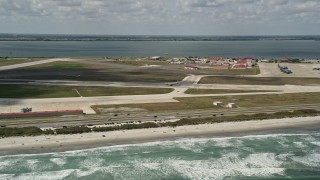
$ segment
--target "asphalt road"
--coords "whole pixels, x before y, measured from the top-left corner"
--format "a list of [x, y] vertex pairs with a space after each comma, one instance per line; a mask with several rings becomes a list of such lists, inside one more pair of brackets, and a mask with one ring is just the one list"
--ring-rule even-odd
[[283, 111], [287, 111], [305, 109], [309, 109], [320, 110], [320, 104], [303, 104], [299, 105], [276, 106], [258, 107], [247, 108], [225, 109], [213, 109], [211, 110], [207, 109], [203, 109], [188, 111], [162, 112], [141, 112], [133, 113], [129, 112], [123, 113], [112, 113], [105, 115], [76, 116], [70, 116], [52, 117], [44, 118], [22, 119], [14, 119], [0, 120], [0, 125], [4, 125], [8, 127], [17, 127], [36, 126], [42, 128], [47, 128], [52, 127], [59, 128], [64, 126], [85, 125], [101, 125], [113, 123], [128, 123], [141, 121], [142, 122], [155, 121], [159, 121], [163, 122], [168, 121], [174, 121], [185, 118], [201, 118], [219, 116], [230, 116], [246, 114], [267, 113], [271, 113]]

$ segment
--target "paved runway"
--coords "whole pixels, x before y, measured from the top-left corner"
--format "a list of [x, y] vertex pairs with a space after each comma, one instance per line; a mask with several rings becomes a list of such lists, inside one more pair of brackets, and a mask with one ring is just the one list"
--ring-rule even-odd
[[10, 70], [19, 68], [31, 66], [43, 64], [55, 62], [60, 61], [67, 61], [70, 59], [64, 58], [53, 58], [55, 59], [50, 59], [37, 61], [25, 63], [11, 65], [5, 66], [0, 67], [0, 71]]

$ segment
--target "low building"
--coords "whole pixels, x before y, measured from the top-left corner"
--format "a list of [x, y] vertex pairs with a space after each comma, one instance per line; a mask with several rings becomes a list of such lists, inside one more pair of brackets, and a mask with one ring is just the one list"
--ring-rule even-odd
[[255, 64], [255, 60], [251, 57], [248, 57], [240, 59], [237, 60], [237, 64], [246, 64], [246, 68], [250, 68]]
[[195, 66], [185, 66], [184, 69], [189, 70], [199, 70], [199, 67]]
[[260, 62], [265, 63], [269, 63], [271, 61], [268, 59], [261, 59]]
[[161, 60], [161, 57], [159, 56], [154, 56], [149, 59], [153, 60]]
[[177, 65], [182, 64], [186, 64], [184, 62], [178, 61], [172, 61], [174, 62], [170, 62], [170, 64], [179, 64]]
[[224, 106], [224, 103], [219, 101], [217, 101], [213, 102], [214, 107], [215, 106], [222, 107]]
[[304, 60], [303, 63], [309, 63], [316, 64], [320, 64], [320, 60], [318, 59], [319, 60], [312, 59], [314, 60], [310, 59], [308, 60]]
[[293, 58], [285, 57], [281, 57], [283, 58], [279, 58], [277, 62], [280, 63], [287, 62], [291, 62], [289, 61]]
[[230, 108], [238, 108], [238, 106], [234, 103], [230, 103], [225, 107]]
[[320, 70], [320, 65], [314, 65], [313, 68], [313, 70]]

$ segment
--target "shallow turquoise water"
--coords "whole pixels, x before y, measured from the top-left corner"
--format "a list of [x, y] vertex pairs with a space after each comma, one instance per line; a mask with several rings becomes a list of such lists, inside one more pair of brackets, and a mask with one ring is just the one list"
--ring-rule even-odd
[[98, 148], [94, 149], [56, 153], [33, 155], [24, 155], [0, 157], [0, 180], [13, 179], [19, 179], [23, 180], [32, 179], [136, 179], [249, 179], [320, 179], [320, 133], [312, 132], [304, 134], [255, 135], [242, 137], [212, 138], [196, 138], [146, 143], [131, 145], [124, 145]]

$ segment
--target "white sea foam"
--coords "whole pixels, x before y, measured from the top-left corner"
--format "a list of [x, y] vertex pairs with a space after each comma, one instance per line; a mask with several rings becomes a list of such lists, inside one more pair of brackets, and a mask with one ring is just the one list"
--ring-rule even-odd
[[100, 158], [89, 158], [87, 159], [86, 159], [80, 163], [80, 167], [83, 168], [90, 168], [97, 167], [101, 167], [104, 161], [104, 159]]
[[9, 180], [13, 179], [14, 175], [12, 174], [0, 174], [0, 179], [3, 180]]
[[201, 152], [203, 148], [202, 148], [207, 141], [199, 141], [197, 142], [193, 140], [185, 140], [181, 141], [167, 142], [166, 141], [163, 145], [168, 147], [169, 146], [174, 146], [187, 150], [192, 151], [197, 153]]
[[315, 145], [320, 146], [320, 142], [309, 142]]
[[97, 172], [98, 171], [102, 170], [103, 169], [105, 168], [100, 168], [96, 167], [94, 168], [90, 168], [85, 170], [81, 169], [83, 170], [77, 170], [76, 172], [76, 176], [79, 177], [83, 177], [91, 175]]
[[234, 153], [229, 153], [218, 159], [200, 160], [194, 161], [176, 160], [167, 162], [167, 166], [172, 166], [175, 170], [186, 176], [186, 178], [195, 179], [223, 179], [230, 176], [252, 176], [267, 177], [271, 176], [275, 174], [282, 175], [284, 174], [285, 169], [281, 167], [283, 162], [276, 159], [276, 156], [273, 154], [252, 154], [247, 157], [242, 159], [238, 155]]
[[19, 175], [20, 176], [15, 176], [14, 179], [17, 180], [52, 180], [62, 179], [70, 175], [76, 171], [77, 170], [71, 169], [67, 170], [55, 171], [41, 172], [27, 173]]
[[307, 155], [302, 157], [298, 156], [294, 156], [290, 157], [293, 161], [303, 164], [310, 167], [319, 167], [320, 169], [320, 154], [309, 154]]
[[66, 164], [66, 159], [62, 158], [51, 158], [50, 161], [58, 165], [59, 166], [64, 166], [62, 165]]
[[[269, 134], [267, 135], [253, 135], [237, 137], [230, 137], [208, 138], [182, 138], [177, 140], [169, 141], [160, 141], [150, 142], [135, 144], [129, 144], [109, 146], [102, 147], [83, 150], [77, 150], [69, 151], [58, 153], [46, 153], [48, 154], [52, 154], [60, 156], [88, 156], [89, 154], [102, 152], [103, 153], [119, 151], [125, 151], [129, 148], [151, 147], [156, 146], [171, 146], [182, 145], [181, 148], [185, 148], [188, 150], [192, 149], [194, 147], [193, 144], [197, 143], [197, 145], [199, 145], [207, 143], [208, 141], [221, 142], [221, 146], [233, 146], [236, 144], [228, 144], [227, 142], [230, 140], [240, 140], [237, 142], [240, 142], [245, 139], [252, 140], [252, 139], [256, 139], [261, 140], [259, 139], [274, 138], [279, 138], [283, 137], [283, 141], [286, 138], [282, 136], [310, 136], [310, 134]], [[320, 133], [317, 134], [320, 135]], [[42, 154], [45, 155], [47, 154]]]
[[[163, 158], [154, 159], [150, 158], [150, 159], [139, 160], [135, 160], [133, 164], [134, 170], [135, 173], [133, 174], [132, 173], [129, 175], [134, 175], [135, 174], [136, 177], [144, 177], [141, 179], [156, 179], [160, 177], [165, 177], [169, 176], [173, 174], [177, 174], [177, 172], [172, 166], [168, 166], [166, 162], [169, 161], [173, 161], [173, 158], [167, 158], [163, 159]], [[126, 176], [128, 177], [124, 179], [130, 179], [130, 176]]]
[[3, 160], [5, 161], [0, 161], [0, 170], [6, 170], [8, 166], [9, 167], [10, 167], [14, 165], [17, 161], [15, 160]]
[[303, 142], [293, 142], [297, 148], [304, 148], [308, 146]]
[[214, 142], [215, 140], [215, 145], [219, 147], [237, 147], [241, 146], [243, 141], [239, 139], [224, 139], [220, 138], [222, 139], [215, 139]]
[[288, 158], [292, 156], [294, 156], [294, 154], [279, 154], [278, 156], [277, 154], [277, 159], [278, 159], [282, 161], [287, 161]]
[[29, 168], [31, 170], [37, 170], [38, 169], [38, 165], [39, 161], [35, 159], [30, 159], [32, 160], [26, 160], [26, 162], [25, 167]]
[[160, 169], [161, 164], [159, 163], [143, 163], [142, 166], [148, 169], [155, 170]]

